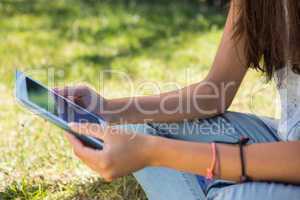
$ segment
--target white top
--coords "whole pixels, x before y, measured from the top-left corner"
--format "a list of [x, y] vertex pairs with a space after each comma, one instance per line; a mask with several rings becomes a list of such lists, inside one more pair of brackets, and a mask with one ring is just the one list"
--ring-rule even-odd
[[291, 67], [289, 66], [276, 72], [275, 79], [280, 96], [281, 104], [281, 116], [278, 127], [278, 134], [282, 140], [288, 141], [293, 140], [300, 140], [300, 75], [293, 72]]
[[[300, 76], [292, 71], [292, 67], [289, 65], [284, 68], [276, 72], [275, 77], [275, 81], [277, 84], [277, 88], [279, 92], [280, 96], [281, 106], [281, 117], [278, 126], [278, 134], [282, 140], [288, 141], [293, 140], [300, 140]], [[284, 0], [286, 19], [287, 29], [289, 30], [290, 23], [288, 17], [287, 0]], [[289, 32], [288, 33], [288, 37], [290, 37]]]

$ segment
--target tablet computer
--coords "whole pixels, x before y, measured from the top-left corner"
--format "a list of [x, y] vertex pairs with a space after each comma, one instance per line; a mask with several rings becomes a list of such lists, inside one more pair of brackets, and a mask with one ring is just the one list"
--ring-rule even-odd
[[15, 91], [16, 99], [24, 106], [36, 114], [49, 121], [73, 135], [81, 141], [85, 145], [92, 148], [101, 150], [103, 147], [103, 141], [97, 138], [90, 136], [83, 135], [72, 131], [68, 125], [68, 123], [72, 122], [83, 123], [96, 123], [105, 126], [106, 122], [99, 116], [92, 113], [62, 96], [58, 94], [53, 90], [47, 88], [40, 83], [25, 75], [24, 73], [17, 70], [16, 73], [16, 87]]

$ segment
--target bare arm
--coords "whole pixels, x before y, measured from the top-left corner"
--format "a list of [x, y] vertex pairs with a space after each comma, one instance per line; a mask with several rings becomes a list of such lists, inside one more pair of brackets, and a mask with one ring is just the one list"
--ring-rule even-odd
[[[73, 137], [69, 137], [71, 143], [77, 156], [93, 169], [106, 179], [110, 181], [148, 166], [173, 168], [174, 169], [201, 175], [206, 175], [206, 170], [210, 165], [212, 158], [211, 145], [206, 143], [191, 142], [176, 140], [153, 136], [139, 134], [135, 135], [116, 129], [111, 128], [103, 129], [92, 124], [75, 124], [71, 126], [73, 130], [79, 133], [91, 135], [104, 140], [104, 149], [101, 151], [96, 151], [82, 145], [82, 143]], [[244, 150], [245, 163], [247, 175], [251, 177], [254, 181], [267, 181], [300, 184], [300, 158], [299, 154], [300, 150], [300, 141], [293, 142], [282, 142], [253, 144], [246, 146]], [[221, 144], [217, 144], [217, 165], [214, 172], [216, 178], [235, 181], [239, 181], [241, 174], [241, 164], [238, 146], [234, 145]], [[121, 131], [119, 135], [115, 131]]]
[[[294, 142], [282, 142], [270, 143], [252, 144], [245, 147], [245, 164], [248, 177], [249, 176], [255, 181], [275, 181], [296, 184], [300, 184], [300, 175], [299, 171], [300, 167], [300, 144], [299, 140]], [[193, 173], [204, 175], [206, 174], [206, 168], [210, 166], [212, 156], [210, 144], [185, 142], [161, 138], [155, 140], [152, 151], [156, 152], [152, 155], [154, 166], [162, 166]], [[217, 145], [219, 163], [215, 170], [216, 178], [235, 181], [239, 181], [241, 174], [241, 167], [238, 146], [222, 144]]]
[[[198, 83], [186, 87], [179, 90], [161, 94], [159, 95], [125, 98], [108, 100], [105, 110], [115, 113], [106, 115], [107, 120], [113, 123], [118, 123], [121, 121], [129, 123], [143, 123], [145, 119], [157, 122], [170, 122], [181, 121], [185, 119], [202, 118], [207, 118], [224, 112], [230, 105], [233, 99], [236, 94], [242, 80], [246, 73], [245, 61], [242, 49], [243, 49], [243, 41], [236, 45], [232, 39], [233, 27], [233, 8], [229, 13], [221, 42], [210, 72], [204, 80]], [[100, 110], [100, 115], [103, 114]]]

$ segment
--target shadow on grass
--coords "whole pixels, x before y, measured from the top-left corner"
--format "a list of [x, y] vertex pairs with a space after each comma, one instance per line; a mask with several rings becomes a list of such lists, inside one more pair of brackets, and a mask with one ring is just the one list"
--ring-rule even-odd
[[[221, 29], [225, 23], [224, 10], [220, 10], [212, 7], [207, 7], [207, 5], [194, 0], [184, 1], [150, 0], [107, 0], [103, 1], [87, 0], [66, 0], [42, 1], [31, 0], [15, 1], [5, 0], [0, 3], [1, 16], [9, 17], [22, 14], [32, 15], [38, 17], [48, 16], [50, 23], [47, 28], [51, 30], [55, 30], [59, 32], [59, 37], [63, 38], [67, 40], [96, 45], [107, 44], [107, 40], [112, 41], [124, 38], [128, 40], [126, 44], [122, 46], [117, 42], [118, 53], [103, 56], [91, 54], [81, 56], [75, 60], [85, 61], [89, 64], [101, 64], [109, 66], [115, 58], [125, 58], [134, 56], [138, 56], [147, 52], [152, 52], [152, 53], [164, 51], [165, 47], [161, 45], [167, 40], [172, 39], [175, 41], [184, 33], [202, 33], [210, 31], [212, 28], [217, 29]], [[90, 25], [82, 25], [79, 20], [87, 20]]]

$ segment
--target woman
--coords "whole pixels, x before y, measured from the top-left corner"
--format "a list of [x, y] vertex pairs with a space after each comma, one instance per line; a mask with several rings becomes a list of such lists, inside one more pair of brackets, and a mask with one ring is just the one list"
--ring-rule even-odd
[[[300, 0], [238, 0], [232, 1], [222, 40], [211, 70], [204, 80], [179, 90], [158, 95], [107, 100], [89, 88], [82, 86], [65, 88], [57, 91], [103, 117], [112, 124], [125, 123], [134, 125], [122, 125], [105, 128], [90, 124], [71, 124], [72, 129], [83, 134], [89, 134], [104, 140], [105, 146], [101, 152], [85, 147], [76, 139], [68, 134], [68, 138], [72, 145], [77, 156], [91, 168], [109, 181], [133, 173], [145, 191], [150, 200], [159, 200], [233, 199], [300, 199], [300, 187], [294, 185], [300, 184], [300, 141], [300, 104]], [[227, 111], [249, 67], [263, 72], [269, 80], [273, 77], [277, 83], [282, 103], [282, 115], [279, 122], [274, 120], [247, 114], [230, 112]], [[250, 138], [248, 145], [243, 145], [241, 154], [239, 145], [227, 144], [229, 142], [236, 142], [241, 136]], [[206, 176], [208, 167], [214, 180], [204, 182], [200, 175]], [[240, 175], [247, 175], [252, 181], [240, 183]], [[91, 105], [96, 102], [97, 106], [91, 109]], [[117, 131], [122, 134], [111, 134]]]

